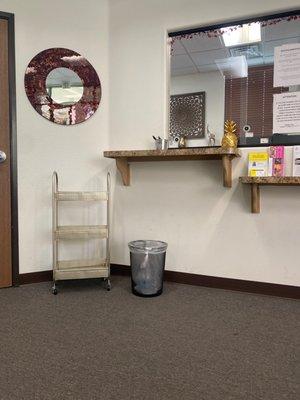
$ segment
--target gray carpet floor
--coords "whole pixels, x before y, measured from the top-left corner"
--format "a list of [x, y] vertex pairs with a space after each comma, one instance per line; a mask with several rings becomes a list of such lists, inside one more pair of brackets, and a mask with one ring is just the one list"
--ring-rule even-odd
[[300, 398], [300, 369], [299, 364], [300, 328], [299, 322], [300, 312], [299, 301], [184, 285], [166, 283], [163, 296], [147, 299], [136, 297], [130, 294], [130, 278], [114, 276], [112, 281], [113, 287], [112, 292], [106, 292], [99, 282], [70, 282], [63, 284], [57, 297], [49, 293], [50, 283], [44, 283], [0, 290], [0, 398], [4, 400], [17, 399], [69, 399], [87, 400], [91, 399], [186, 400], [259, 400], [295, 400]]

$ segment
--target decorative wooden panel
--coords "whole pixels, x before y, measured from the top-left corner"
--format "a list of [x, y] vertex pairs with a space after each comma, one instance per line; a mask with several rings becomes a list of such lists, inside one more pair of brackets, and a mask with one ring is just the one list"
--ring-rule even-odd
[[194, 93], [177, 95], [172, 95], [170, 102], [170, 137], [185, 136], [188, 138], [199, 138], [204, 137], [205, 133], [205, 92], [198, 92]]

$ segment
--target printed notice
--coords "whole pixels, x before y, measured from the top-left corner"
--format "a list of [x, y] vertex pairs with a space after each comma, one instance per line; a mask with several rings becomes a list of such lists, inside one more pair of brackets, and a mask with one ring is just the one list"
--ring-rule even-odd
[[300, 92], [290, 92], [286, 93], [276, 94], [275, 93], [273, 103], [273, 133], [300, 133]]
[[300, 84], [300, 43], [293, 44], [289, 44], [275, 47], [274, 52], [274, 87], [286, 87]]

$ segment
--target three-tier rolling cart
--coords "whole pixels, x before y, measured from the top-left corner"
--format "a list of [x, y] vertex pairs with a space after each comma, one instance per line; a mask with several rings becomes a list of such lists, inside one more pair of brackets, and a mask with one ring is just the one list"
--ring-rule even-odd
[[[52, 224], [53, 260], [53, 282], [52, 293], [56, 295], [58, 292], [56, 281], [62, 280], [96, 278], [103, 278], [107, 290], [111, 290], [110, 275], [110, 246], [109, 242], [110, 226], [109, 210], [110, 196], [110, 173], [107, 174], [107, 186], [106, 191], [92, 192], [82, 192], [60, 191], [58, 188], [58, 174], [54, 170], [52, 178]], [[102, 202], [106, 204], [106, 225], [69, 225], [65, 226], [59, 225], [58, 208], [60, 202], [70, 202], [68, 201], [89, 202]], [[92, 239], [90, 238], [106, 239], [106, 251], [105, 258], [101, 259], [95, 259], [67, 260], [65, 261], [59, 260], [59, 242], [65, 240]]]

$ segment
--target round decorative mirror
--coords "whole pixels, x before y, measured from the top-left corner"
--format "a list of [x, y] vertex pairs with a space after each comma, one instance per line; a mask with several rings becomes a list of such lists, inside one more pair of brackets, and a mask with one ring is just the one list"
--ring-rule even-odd
[[91, 117], [95, 112], [100, 104], [101, 94], [101, 85], [97, 73], [91, 64], [83, 57], [79, 54], [71, 50], [63, 48], [53, 48], [42, 51], [31, 60], [26, 70], [25, 77], [25, 89], [29, 100], [36, 111], [45, 118], [53, 122], [64, 125], [72, 125], [80, 123]]

